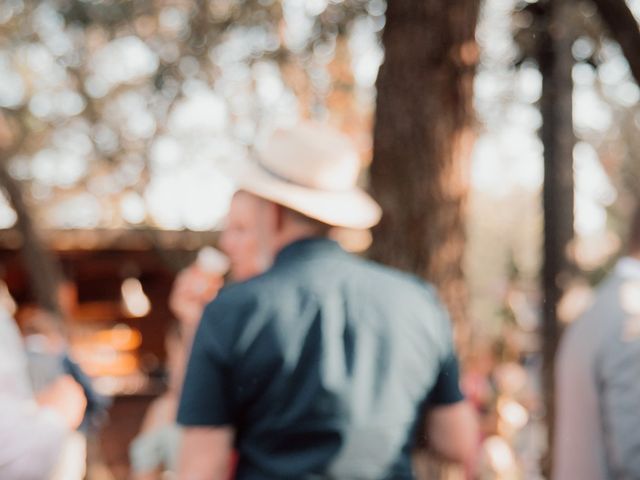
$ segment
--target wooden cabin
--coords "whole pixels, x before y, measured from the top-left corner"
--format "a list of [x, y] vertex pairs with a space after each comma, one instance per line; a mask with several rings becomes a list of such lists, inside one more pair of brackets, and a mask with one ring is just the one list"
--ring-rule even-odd
[[[65, 295], [69, 304], [67, 324], [72, 352], [79, 363], [92, 377], [97, 388], [113, 398], [108, 420], [90, 444], [90, 461], [100, 459], [115, 479], [126, 479], [129, 473], [128, 445], [138, 431], [147, 406], [164, 388], [161, 374], [165, 356], [164, 337], [173, 318], [168, 306], [168, 298], [175, 276], [180, 269], [192, 262], [201, 246], [216, 244], [217, 232], [137, 230], [61, 230], [43, 232], [44, 241], [59, 261], [65, 276]], [[19, 320], [34, 306], [34, 298], [20, 249], [21, 243], [19, 234], [13, 230], [0, 231], [0, 273], [18, 307], [17, 316]], [[134, 298], [127, 306], [126, 295]]]

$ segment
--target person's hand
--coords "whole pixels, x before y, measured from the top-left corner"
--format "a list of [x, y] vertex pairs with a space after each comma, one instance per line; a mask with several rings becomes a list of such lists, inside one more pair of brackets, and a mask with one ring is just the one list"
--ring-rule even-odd
[[169, 300], [169, 304], [171, 309], [181, 323], [188, 327], [195, 328], [200, 319], [204, 308], [207, 303], [213, 299], [222, 284], [222, 277], [219, 275], [213, 275], [203, 271], [194, 264], [180, 272], [176, 278]]
[[38, 393], [37, 400], [40, 406], [49, 408], [55, 411], [63, 418], [70, 429], [75, 430], [81, 423], [84, 416], [87, 404], [87, 399], [81, 386], [68, 374], [59, 378]]

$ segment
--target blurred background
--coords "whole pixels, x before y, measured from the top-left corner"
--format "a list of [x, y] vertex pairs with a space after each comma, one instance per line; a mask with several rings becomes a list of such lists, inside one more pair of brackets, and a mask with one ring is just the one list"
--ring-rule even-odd
[[482, 479], [544, 478], [547, 461], [553, 354], [562, 330], [589, 304], [592, 289], [625, 246], [626, 225], [639, 191], [640, 62], [639, 0], [475, 0], [386, 2], [382, 0], [3, 0], [0, 4], [0, 270], [3, 295], [23, 327], [41, 309], [63, 316], [71, 352], [101, 395], [111, 399], [106, 418], [89, 434], [89, 479], [125, 479], [129, 473], [128, 447], [150, 402], [165, 389], [165, 336], [174, 317], [166, 302], [177, 272], [192, 262], [202, 247], [216, 244], [234, 187], [219, 166], [248, 155], [272, 129], [309, 118], [328, 122], [348, 134], [358, 146], [368, 173], [361, 178], [384, 208], [384, 221], [372, 232], [342, 232], [348, 247], [418, 274], [435, 283], [450, 308], [464, 362], [464, 388], [483, 417]]

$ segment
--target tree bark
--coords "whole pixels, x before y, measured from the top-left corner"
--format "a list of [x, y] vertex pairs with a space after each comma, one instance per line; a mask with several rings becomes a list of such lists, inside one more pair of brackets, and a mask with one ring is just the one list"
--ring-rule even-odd
[[5, 192], [11, 205], [17, 216], [17, 228], [22, 237], [22, 244], [21, 251], [31, 283], [37, 304], [42, 308], [54, 314], [60, 318], [61, 310], [58, 298], [58, 289], [62, 278], [61, 269], [54, 258], [45, 248], [32, 219], [29, 207], [24, 197], [21, 185], [8, 172], [6, 166], [13, 155], [19, 148], [9, 146], [9, 130], [0, 113], [1, 140], [0, 145], [0, 186]]
[[468, 187], [468, 162], [473, 140], [473, 122], [472, 87], [478, 56], [475, 32], [480, 0], [454, 0], [445, 3], [435, 0], [404, 0], [388, 2], [385, 28], [382, 39], [385, 50], [385, 60], [378, 74], [373, 157], [370, 173], [371, 191], [383, 208], [383, 221], [373, 230], [372, 259], [415, 273], [436, 285], [451, 314], [459, 338], [464, 345], [467, 295], [462, 266], [465, 241], [465, 209]]
[[571, 49], [574, 40], [568, 19], [570, 6], [568, 0], [547, 0], [544, 5], [545, 28], [542, 35], [538, 60], [542, 78], [542, 93], [540, 104], [542, 118], [541, 137], [544, 148], [544, 172], [543, 195], [544, 227], [544, 256], [542, 277], [543, 301], [542, 338], [544, 404], [547, 416], [549, 453], [543, 464], [543, 471], [548, 475], [551, 470], [554, 427], [554, 367], [556, 350], [561, 331], [557, 311], [559, 302], [572, 275], [573, 264], [567, 251], [574, 236], [574, 202], [573, 149], [575, 141], [572, 114], [572, 69], [574, 62]]
[[[404, 0], [387, 2], [386, 23], [382, 39], [386, 54], [377, 79], [377, 99], [374, 133], [373, 159], [370, 171], [371, 191], [384, 210], [382, 221], [373, 231], [373, 241], [370, 256], [376, 260], [416, 274], [434, 284], [448, 308], [455, 326], [459, 346], [465, 346], [468, 335], [466, 316], [467, 294], [462, 265], [465, 245], [465, 209], [468, 187], [468, 162], [473, 140], [473, 122], [472, 87], [478, 56], [475, 31], [479, 10], [479, 0], [454, 0], [445, 3], [435, 0]], [[455, 478], [458, 473], [448, 465], [419, 453], [414, 459], [420, 478]]]
[[624, 0], [593, 0], [596, 7], [612, 38], [619, 44], [626, 59], [630, 67], [631, 72], [636, 82], [640, 85], [640, 31], [638, 23]]

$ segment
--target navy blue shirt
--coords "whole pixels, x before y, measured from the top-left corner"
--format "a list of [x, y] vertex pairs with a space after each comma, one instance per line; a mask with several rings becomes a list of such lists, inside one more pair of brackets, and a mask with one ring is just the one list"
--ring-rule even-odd
[[240, 458], [236, 478], [244, 480], [325, 478], [352, 479], [413, 479], [410, 457], [417, 428], [427, 404], [449, 404], [462, 400], [449, 320], [430, 287], [418, 279], [346, 253], [332, 240], [314, 238], [296, 242], [281, 250], [271, 270], [248, 281], [225, 287], [205, 310], [195, 338], [178, 413], [178, 422], [186, 426], [234, 426]]

